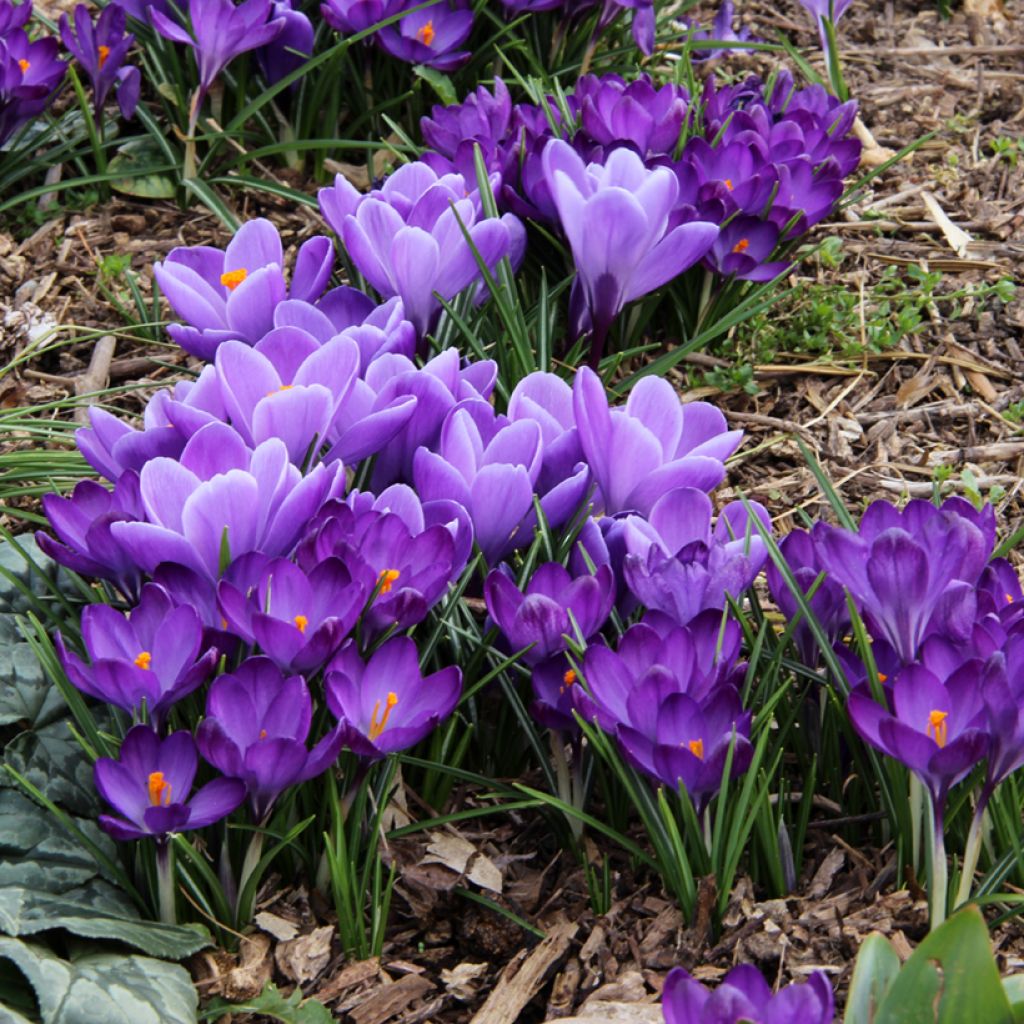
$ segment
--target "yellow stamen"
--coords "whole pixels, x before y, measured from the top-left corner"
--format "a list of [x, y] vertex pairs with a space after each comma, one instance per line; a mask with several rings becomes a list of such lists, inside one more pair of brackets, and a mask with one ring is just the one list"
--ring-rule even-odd
[[949, 713], [939, 710], [933, 710], [929, 713], [928, 720], [928, 724], [926, 728], [926, 734], [933, 736], [937, 745], [941, 748], [945, 746], [947, 741], [948, 729], [946, 721]]
[[379, 592], [385, 594], [391, 592], [393, 583], [399, 579], [401, 573], [397, 570], [391, 569], [385, 569], [380, 572], [378, 578], [380, 582], [380, 587]]
[[305, 633], [309, 621], [307, 617], [301, 614], [295, 616], [293, 620], [300, 633]]
[[23, 74], [27, 72], [31, 65], [29, 61], [25, 59], [19, 59], [18, 64]]
[[268, 734], [266, 729], [261, 729], [258, 739], [262, 741], [266, 739]]
[[749, 240], [746, 238], [741, 238], [734, 246], [731, 251], [735, 254], [740, 254], [746, 251], [749, 247]]
[[688, 742], [688, 747], [691, 753], [700, 760], [704, 760], [704, 747], [702, 738], [698, 738]]
[[171, 798], [171, 785], [165, 781], [163, 772], [157, 771], [149, 774], [148, 779], [148, 794], [151, 805], [156, 806], [169, 806]]
[[878, 681], [883, 684], [887, 681], [888, 675], [879, 671], [878, 676]]
[[232, 291], [240, 285], [247, 277], [247, 271], [244, 267], [223, 273], [220, 278], [221, 284]]
[[265, 397], [269, 397], [281, 392], [292, 389], [295, 385], [287, 384], [281, 384], [277, 390], [268, 391]]
[[147, 651], [142, 651], [134, 660], [134, 664], [141, 669], [146, 670], [150, 670], [152, 657], [151, 653]]
[[566, 687], [572, 686], [576, 683], [577, 675], [574, 670], [570, 669], [563, 674], [563, 682]]
[[432, 20], [428, 20], [415, 34], [417, 39], [425, 45], [429, 47], [431, 46], [436, 34], [434, 29]]
[[386, 699], [386, 706], [383, 714], [378, 723], [378, 715], [380, 711], [380, 700], [375, 702], [368, 734], [371, 741], [376, 740], [384, 730], [392, 710], [397, 704], [399, 700], [397, 694], [393, 692], [389, 692]]
[[102, 68], [109, 57], [110, 51], [110, 47], [103, 45], [98, 45], [99, 67]]
[[729, 191], [734, 191], [734, 186], [732, 180], [729, 178], [724, 179], [724, 183], [726, 187]]
[[228, 627], [228, 623], [226, 619], [227, 618], [222, 617], [221, 620], [221, 629], [227, 629]]
[[1011, 593], [1004, 594], [1007, 604], [1014, 604], [1014, 598]]

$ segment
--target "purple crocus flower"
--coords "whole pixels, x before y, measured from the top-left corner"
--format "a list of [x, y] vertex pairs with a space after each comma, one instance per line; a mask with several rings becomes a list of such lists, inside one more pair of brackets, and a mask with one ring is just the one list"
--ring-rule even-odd
[[[379, 30], [375, 35], [378, 45], [393, 57], [411, 64], [422, 65], [449, 73], [469, 59], [469, 51], [459, 49], [469, 37], [473, 23], [473, 11], [467, 0], [443, 0], [426, 8], [411, 12], [399, 20]], [[402, 9], [403, 3], [391, 1], [386, 9], [389, 16]]]
[[0, 0], [0, 38], [5, 37], [14, 30], [22, 28], [28, 23], [33, 13], [33, 5], [31, 0], [23, 0], [23, 2], [12, 2], [12, 0]]
[[788, 261], [768, 261], [779, 240], [779, 229], [774, 223], [747, 216], [739, 216], [734, 218], [722, 229], [704, 260], [705, 266], [722, 276], [752, 281], [770, 281], [787, 271], [792, 264]]
[[334, 715], [348, 727], [347, 745], [360, 756], [376, 759], [410, 747], [425, 737], [455, 709], [461, 690], [461, 669], [452, 666], [427, 676], [421, 676], [415, 642], [407, 637], [396, 637], [386, 642], [364, 663], [353, 644], [346, 646], [328, 666], [324, 682], [328, 706]]
[[582, 450], [597, 484], [595, 505], [609, 515], [622, 511], [634, 511], [646, 516], [660, 496], [678, 487], [693, 487], [708, 493], [724, 479], [724, 460], [736, 450], [742, 438], [742, 431], [728, 431], [724, 415], [712, 405], [699, 402], [683, 403], [668, 381], [648, 375], [634, 386], [624, 407], [609, 410], [607, 392], [598, 375], [588, 368], [578, 370], [574, 384], [574, 407]]
[[61, 15], [60, 22], [61, 39], [66, 49], [74, 56], [88, 76], [93, 86], [94, 118], [99, 124], [108, 92], [116, 86], [116, 97], [122, 116], [131, 119], [138, 101], [141, 82], [139, 68], [122, 66], [128, 51], [134, 43], [134, 36], [125, 32], [126, 15], [123, 9], [113, 4], [101, 10], [94, 27], [86, 4], [78, 4], [74, 10], [74, 30], [66, 13]]
[[[9, 17], [11, 28], [5, 38], [0, 38], [0, 145], [7, 141], [20, 127], [39, 115], [46, 109], [63, 79], [68, 65], [59, 58], [59, 45], [56, 38], [48, 36], [32, 41], [22, 27], [23, 15], [12, 13]], [[27, 1], [20, 6], [31, 11], [31, 4]]]
[[[284, 26], [279, 35], [259, 50], [257, 55], [264, 77], [269, 84], [274, 84], [300, 67], [312, 56], [314, 41], [314, 29], [308, 17], [303, 13], [294, 9], [291, 0], [273, 0], [271, 18], [284, 20]], [[294, 82], [292, 88], [296, 88], [299, 83]]]
[[227, 776], [243, 781], [255, 821], [266, 823], [276, 800], [285, 789], [321, 775], [337, 758], [346, 739], [342, 725], [335, 726], [311, 750], [306, 746], [312, 719], [312, 701], [309, 690], [301, 676], [286, 677], [267, 657], [248, 658], [232, 673], [219, 676], [211, 686], [207, 699], [206, 714], [197, 731], [197, 742], [203, 757]]
[[192, 101], [190, 119], [193, 125], [203, 99], [217, 77], [234, 58], [242, 53], [261, 48], [272, 42], [284, 31], [286, 23], [284, 17], [275, 17], [275, 6], [272, 0], [245, 0], [237, 5], [231, 0], [189, 0], [188, 8], [191, 32], [161, 10], [155, 8], [149, 12], [150, 22], [159, 34], [172, 41], [188, 46], [193, 50], [199, 71], [200, 83]]
[[395, 12], [390, 10], [392, 0], [326, 0], [320, 7], [321, 15], [330, 26], [340, 32], [351, 35], [362, 32], [374, 26]]
[[[710, 31], [701, 30], [698, 25], [685, 18], [681, 20], [690, 28], [688, 39], [694, 42], [701, 41], [710, 41], [718, 43], [747, 42], [758, 42], [749, 29], [743, 28], [736, 32], [732, 27], [734, 16], [734, 4], [729, 0], [721, 0], [720, 6], [714, 17]], [[698, 62], [712, 59], [721, 55], [723, 51], [731, 47], [722, 46], [705, 50], [695, 47], [690, 54], [690, 59]]]
[[826, 27], [826, 21], [831, 22], [834, 27], [854, 0], [800, 0], [801, 4], [815, 20], [818, 28], [822, 51], [829, 62], [830, 47]]
[[[254, 345], [274, 327], [275, 308], [289, 298], [313, 302], [320, 296], [329, 279], [333, 261], [333, 246], [327, 236], [312, 237], [299, 248], [290, 288], [285, 285], [283, 249], [279, 233], [270, 221], [260, 218], [247, 222], [239, 229], [224, 251], [205, 246], [174, 248], [164, 262], [154, 264], [154, 274], [172, 309], [188, 323], [169, 325], [168, 332], [174, 341], [201, 359], [211, 359], [220, 343], [234, 338]], [[258, 0], [246, 0], [245, 6]]]
[[151, 571], [164, 561], [181, 564], [213, 582], [232, 560], [256, 550], [270, 556], [286, 556], [294, 547], [309, 517], [328, 499], [337, 495], [345, 485], [341, 464], [318, 465], [305, 477], [289, 462], [287, 447], [275, 437], [250, 450], [232, 428], [214, 422], [199, 430], [186, 445], [180, 460], [158, 457], [145, 465], [140, 475], [142, 500], [147, 522], [114, 522], [110, 531], [144, 570]]
[[307, 573], [286, 559], [274, 559], [264, 569], [257, 584], [248, 594], [228, 581], [222, 581], [218, 588], [218, 604], [229, 628], [248, 643], [255, 644], [284, 672], [300, 672], [308, 676], [314, 675], [340, 647], [355, 624], [370, 592], [361, 573], [352, 573], [342, 559], [331, 557], [321, 561]]
[[788, 1024], [793, 1021], [802, 1024], [834, 1024], [834, 998], [831, 986], [823, 971], [814, 971], [804, 983], [790, 983], [774, 994], [759, 970], [750, 964], [739, 964], [731, 969], [713, 991], [689, 975], [688, 971], [678, 967], [668, 973], [662, 995], [662, 1007], [666, 1024]]
[[544, 166], [560, 221], [569, 242], [577, 272], [571, 299], [573, 330], [577, 337], [589, 329], [592, 333], [591, 366], [595, 366], [600, 359], [609, 328], [625, 305], [659, 288], [701, 259], [711, 246], [719, 231], [716, 225], [698, 220], [672, 227], [669, 219], [680, 190], [674, 174], [666, 168], [648, 169], [637, 154], [625, 148], [615, 149], [603, 164], [587, 164], [570, 145], [556, 138], [546, 144], [543, 155]]
[[575, 708], [574, 689], [579, 684], [579, 677], [567, 654], [560, 653], [534, 666], [531, 673], [531, 683], [534, 699], [530, 707], [530, 713], [539, 724], [546, 728], [576, 734], [580, 731], [573, 713]]
[[121, 473], [112, 491], [92, 480], [79, 481], [68, 498], [51, 493], [42, 497], [43, 509], [57, 540], [38, 530], [35, 536], [41, 550], [58, 563], [78, 573], [112, 581], [127, 597], [135, 597], [138, 592], [141, 574], [137, 564], [111, 534], [111, 525], [116, 522], [142, 520], [144, 515], [138, 475], [133, 472]]
[[509, 574], [501, 569], [492, 570], [485, 583], [484, 594], [488, 611], [513, 652], [528, 648], [521, 656], [523, 663], [533, 666], [567, 649], [568, 641], [588, 640], [603, 627], [611, 611], [614, 599], [614, 576], [606, 565], [594, 573], [573, 578], [561, 564], [545, 563], [532, 574], [525, 591], [521, 591]]
[[158, 731], [170, 706], [199, 687], [213, 670], [219, 654], [212, 647], [200, 655], [203, 646], [202, 623], [192, 607], [175, 607], [165, 590], [154, 584], [148, 584], [143, 588], [140, 602], [127, 617], [106, 604], [91, 604], [84, 609], [81, 620], [82, 636], [89, 663], [66, 649], [60, 634], [56, 634], [56, 646], [69, 680], [81, 691], [138, 716], [144, 711]]
[[115, 840], [124, 841], [148, 837], [164, 844], [169, 834], [205, 827], [231, 813], [245, 799], [245, 787], [239, 780], [220, 778], [209, 782], [188, 799], [198, 763], [195, 743], [189, 732], [175, 732], [162, 741], [149, 726], [140, 725], [131, 729], [125, 737], [117, 759], [99, 758], [94, 767], [95, 784], [101, 796], [121, 817], [101, 813], [98, 822]]
[[654, 0], [605, 0], [604, 9], [599, 27], [605, 26], [618, 14], [624, 10], [632, 10], [631, 30], [634, 41], [643, 54], [648, 56], [653, 53], [655, 38], [656, 16]]

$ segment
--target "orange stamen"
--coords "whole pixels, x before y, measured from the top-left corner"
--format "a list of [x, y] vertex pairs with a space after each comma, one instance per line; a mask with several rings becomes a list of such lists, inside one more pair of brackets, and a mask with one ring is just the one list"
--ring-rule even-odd
[[304, 634], [308, 625], [309, 619], [305, 616], [300, 614], [295, 616], [293, 620], [300, 633]]
[[577, 673], [571, 669], [564, 673], [563, 678], [563, 682], [566, 687], [574, 685], [577, 680]]
[[734, 186], [732, 180], [729, 178], [724, 179], [724, 183], [726, 187], [729, 191], [734, 191]]
[[19, 59], [18, 64], [23, 74], [27, 72], [31, 65], [29, 61], [25, 59]]
[[948, 716], [947, 712], [937, 710], [933, 710], [929, 713], [928, 720], [928, 724], [926, 728], [926, 734], [933, 736], [937, 745], [941, 748], [945, 746], [947, 741], [948, 729], [946, 720]]
[[171, 785], [165, 781], [163, 772], [157, 771], [149, 774], [148, 779], [148, 794], [151, 805], [156, 806], [169, 806], [171, 798]]
[[258, 739], [262, 741], [266, 739], [268, 734], [266, 729], [261, 729]]
[[741, 238], [734, 246], [731, 251], [735, 254], [740, 254], [744, 252], [748, 249], [750, 244], [748, 238]]
[[368, 733], [369, 739], [372, 741], [377, 739], [385, 729], [392, 710], [397, 704], [399, 700], [397, 694], [393, 692], [389, 692], [386, 699], [386, 706], [383, 714], [378, 723], [378, 717], [381, 702], [379, 700], [375, 702], [374, 708]]
[[287, 384], [281, 384], [275, 392], [274, 390], [266, 392], [266, 397], [269, 397], [283, 391], [292, 389], [295, 385]]
[[99, 67], [102, 68], [109, 57], [110, 51], [110, 47], [103, 45], [98, 45]]
[[1007, 604], [1014, 604], [1014, 598], [1011, 593], [1004, 594]]
[[223, 273], [220, 278], [221, 284], [232, 291], [240, 285], [247, 277], [248, 272], [244, 267]]
[[379, 592], [385, 594], [391, 592], [393, 583], [399, 579], [401, 573], [397, 570], [391, 569], [385, 569], [380, 572], [378, 578], [380, 582], [380, 587]]
[[698, 738], [688, 742], [688, 748], [692, 754], [700, 760], [704, 760], [704, 746], [702, 738]]
[[888, 675], [884, 673], [878, 672], [878, 681], [883, 684], [887, 681]]
[[425, 45], [429, 47], [431, 46], [436, 34], [434, 29], [432, 20], [428, 20], [415, 34], [417, 39]]
[[152, 657], [151, 653], [147, 651], [142, 651], [134, 660], [134, 664], [141, 669], [146, 670], [150, 670]]

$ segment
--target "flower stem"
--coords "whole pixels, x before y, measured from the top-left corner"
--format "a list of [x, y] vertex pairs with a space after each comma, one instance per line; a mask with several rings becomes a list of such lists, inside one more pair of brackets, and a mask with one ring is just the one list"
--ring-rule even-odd
[[984, 819], [990, 794], [987, 786], [979, 796], [965, 845], [960, 881], [954, 906], [960, 906], [969, 900], [973, 886], [974, 876], [980, 853], [984, 831]]
[[922, 813], [925, 799], [922, 785], [917, 775], [911, 774], [910, 779], [908, 799], [911, 823], [911, 864], [916, 872], [921, 862], [921, 847]]
[[591, 341], [589, 359], [589, 364], [590, 368], [597, 372], [603, 355], [610, 324], [606, 323], [595, 324], [591, 333]]
[[157, 866], [159, 910], [160, 920], [167, 924], [176, 924], [174, 873], [174, 854], [170, 843], [165, 836], [156, 846], [156, 862]]
[[[574, 789], [566, 756], [564, 738], [560, 730], [550, 730], [549, 734], [553, 765], [555, 769], [559, 799], [572, 806], [576, 806]], [[576, 816], [569, 816], [568, 824], [574, 840], [579, 840], [582, 834], [582, 823]]]
[[929, 887], [930, 929], [933, 930], [944, 922], [946, 915], [948, 880], [948, 871], [944, 841], [943, 810], [941, 804], [933, 798], [929, 803], [932, 834]]
[[250, 878], [256, 870], [262, 855], [265, 833], [257, 830], [253, 835], [246, 852], [241, 871], [238, 887], [238, 894], [236, 908], [236, 915], [240, 923], [249, 923], [243, 920], [242, 910], [246, 910], [245, 918], [249, 916], [251, 908], [242, 908], [241, 901], [245, 893]]

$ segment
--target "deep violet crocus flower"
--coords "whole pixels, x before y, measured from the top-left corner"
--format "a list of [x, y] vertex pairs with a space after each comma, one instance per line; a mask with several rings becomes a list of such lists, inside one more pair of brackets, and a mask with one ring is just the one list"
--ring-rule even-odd
[[[67, 64], [59, 59], [59, 45], [56, 38], [48, 36], [32, 41], [22, 27], [23, 14], [9, 14], [11, 28], [4, 38], [0, 38], [0, 145], [7, 141], [20, 127], [39, 115], [46, 109], [65, 75]], [[19, 6], [28, 9], [31, 15], [31, 5], [27, 0]]]
[[189, 799], [198, 763], [195, 743], [189, 732], [179, 731], [162, 740], [148, 726], [140, 725], [131, 729], [125, 737], [117, 759], [99, 758], [94, 765], [95, 783], [103, 799], [120, 815], [99, 815], [99, 824], [118, 841], [125, 841], [148, 837], [164, 844], [169, 834], [205, 827], [231, 813], [245, 799], [245, 786], [236, 779], [219, 778], [207, 783]]
[[595, 367], [600, 360], [609, 328], [625, 305], [663, 286], [702, 258], [718, 235], [718, 225], [697, 220], [671, 227], [669, 220], [680, 190], [675, 176], [668, 168], [647, 168], [639, 155], [623, 147], [612, 152], [603, 164], [588, 165], [568, 143], [556, 138], [547, 143], [543, 153], [544, 168], [563, 230], [569, 242], [577, 272], [571, 299], [573, 329], [577, 337], [589, 329], [592, 335], [590, 363]]
[[739, 216], [734, 218], [722, 229], [704, 259], [705, 266], [722, 276], [752, 281], [769, 281], [786, 272], [791, 265], [788, 260], [770, 261], [769, 258], [775, 249], [779, 239], [779, 228], [770, 221], [748, 216]]
[[573, 578], [561, 564], [545, 562], [532, 574], [525, 590], [521, 591], [509, 574], [501, 569], [492, 570], [485, 583], [484, 594], [488, 611], [513, 652], [528, 648], [521, 656], [523, 663], [533, 666], [566, 649], [569, 641], [588, 640], [604, 626], [614, 602], [614, 577], [609, 567], [603, 566], [594, 573]]
[[167, 593], [156, 584], [147, 584], [142, 590], [141, 600], [127, 617], [106, 604], [90, 604], [84, 609], [81, 619], [82, 638], [89, 658], [88, 664], [66, 648], [58, 632], [56, 646], [69, 680], [81, 691], [137, 716], [144, 710], [158, 731], [170, 706], [199, 687], [213, 670], [219, 654], [212, 647], [200, 655], [203, 645], [202, 624], [195, 610], [186, 606], [175, 607]]
[[286, 559], [274, 559], [264, 569], [257, 584], [248, 594], [228, 581], [222, 581], [218, 588], [219, 607], [230, 629], [250, 644], [254, 644], [283, 671], [314, 675], [340, 647], [355, 624], [369, 594], [363, 574], [353, 574], [341, 559], [331, 557], [321, 561], [307, 573]]
[[736, 450], [742, 438], [742, 431], [728, 431], [724, 415], [712, 405], [700, 402], [684, 403], [668, 381], [649, 376], [636, 383], [624, 407], [609, 409], [607, 392], [598, 375], [588, 368], [577, 370], [573, 391], [574, 407], [581, 446], [598, 488], [594, 503], [608, 515], [623, 511], [634, 511], [647, 516], [660, 496], [677, 487], [693, 487], [708, 493], [724, 479], [724, 460]]
[[[408, 63], [427, 66], [443, 72], [452, 71], [469, 59], [470, 51], [458, 49], [468, 40], [473, 24], [473, 11], [466, 0], [441, 0], [441, 2], [417, 11], [412, 11], [397, 22], [383, 27], [374, 36], [381, 48], [394, 57]], [[396, 13], [404, 5], [393, 1], [387, 7], [388, 16]]]
[[324, 682], [328, 706], [332, 712], [348, 729], [346, 743], [357, 755], [374, 759], [408, 748], [426, 736], [455, 709], [461, 690], [461, 669], [452, 666], [426, 676], [421, 675], [415, 642], [407, 637], [396, 637], [386, 642], [364, 663], [354, 645], [347, 645], [328, 665]]
[[[314, 29], [308, 17], [303, 12], [293, 9], [292, 0], [272, 0], [272, 19], [283, 19], [284, 26], [279, 35], [260, 49], [257, 55], [264, 77], [269, 84], [273, 84], [294, 71], [307, 61], [312, 54], [314, 42]], [[299, 83], [295, 81], [290, 88], [295, 89]]]
[[128, 51], [134, 43], [134, 36], [125, 32], [126, 15], [122, 7], [112, 4], [101, 11], [93, 25], [88, 7], [79, 3], [74, 10], [74, 29], [66, 13], [60, 17], [60, 35], [64, 46], [80, 64], [92, 83], [95, 120], [99, 123], [107, 96], [112, 88], [116, 88], [116, 97], [122, 116], [131, 119], [138, 101], [141, 81], [139, 68], [122, 66]]
[[179, 247], [172, 250], [165, 261], [154, 264], [154, 276], [174, 311], [187, 323], [169, 325], [168, 334], [187, 351], [203, 359], [211, 359], [220, 343], [234, 338], [254, 345], [275, 326], [274, 315], [277, 306], [290, 298], [313, 302], [321, 295], [329, 279], [333, 263], [333, 245], [327, 236], [314, 236], [298, 249], [290, 287], [285, 284], [283, 249], [279, 233], [270, 221], [260, 218], [244, 223], [224, 251], [209, 246]]
[[389, 16], [388, 8], [390, 0], [327, 0], [319, 6], [322, 17], [333, 29], [346, 34], [354, 34], [365, 31]]
[[206, 714], [197, 731], [197, 743], [204, 758], [226, 775], [243, 781], [255, 821], [262, 823], [266, 821], [278, 796], [289, 787], [319, 776], [336, 760], [345, 740], [345, 730], [337, 724], [310, 750], [307, 745], [312, 718], [312, 700], [308, 687], [300, 675], [286, 677], [267, 657], [248, 658], [232, 673], [219, 676], [211, 686], [207, 699]]
[[[749, 29], [743, 28], [736, 32], [732, 27], [734, 16], [734, 4], [729, 0], [721, 0], [720, 6], [714, 17], [710, 31], [701, 30], [698, 25], [685, 18], [681, 20], [691, 29], [687, 37], [694, 42], [710, 41], [715, 43], [752, 42], [760, 41], [754, 37]], [[698, 62], [712, 59], [721, 55], [723, 51], [732, 48], [726, 46], [705, 49], [697, 47], [690, 52], [690, 59]]]
[[831, 986], [823, 971], [814, 971], [804, 983], [790, 983], [774, 994], [759, 970], [750, 964], [739, 964], [731, 969], [713, 991], [689, 975], [685, 969], [677, 967], [668, 973], [662, 995], [662, 1006], [665, 1024], [788, 1024], [795, 1021], [801, 1024], [834, 1024], [834, 998]]

